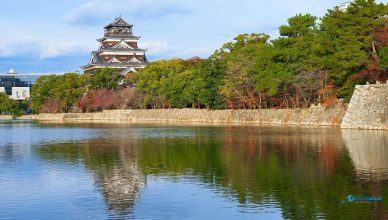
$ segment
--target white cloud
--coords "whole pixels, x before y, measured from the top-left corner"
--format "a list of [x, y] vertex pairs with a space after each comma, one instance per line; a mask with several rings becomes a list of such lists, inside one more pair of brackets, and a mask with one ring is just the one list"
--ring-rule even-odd
[[16, 57], [27, 58], [25, 57], [32, 58], [30, 57], [41, 59], [46, 59], [73, 54], [85, 53], [86, 51], [90, 51], [91, 46], [83, 44], [77, 43], [65, 43], [44, 41], [42, 40], [29, 41], [23, 40], [25, 41], [15, 41], [3, 43], [0, 44], [0, 57]]
[[5, 42], [7, 43], [1, 42], [0, 45], [0, 57], [11, 57], [19, 55], [27, 52], [36, 50], [36, 46], [35, 46], [37, 42], [35, 41], [32, 41], [28, 42]]
[[169, 46], [167, 42], [160, 40], [149, 40], [142, 42], [140, 40], [139, 45], [142, 49], [143, 48], [147, 49], [149, 55], [158, 55], [165, 54], [169, 52]]
[[42, 59], [52, 58], [65, 55], [77, 53], [90, 52], [90, 48], [86, 45], [77, 43], [57, 43], [41, 42], [39, 45], [41, 50], [39, 56]]
[[73, 24], [77, 24], [90, 25], [99, 24], [108, 20], [112, 19], [113, 16], [117, 16], [121, 14], [124, 16], [131, 18], [141, 18], [158, 17], [170, 14], [177, 13], [182, 13], [187, 11], [187, 8], [180, 1], [176, 0], [113, 0], [109, 1], [103, 0], [93, 0], [75, 8], [65, 15], [65, 20]]

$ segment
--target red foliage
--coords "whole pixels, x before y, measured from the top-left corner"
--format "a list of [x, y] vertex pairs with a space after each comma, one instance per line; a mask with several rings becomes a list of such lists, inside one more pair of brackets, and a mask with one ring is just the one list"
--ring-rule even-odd
[[79, 107], [84, 111], [100, 111], [106, 109], [112, 109], [116, 108], [119, 102], [117, 93], [114, 92], [114, 91], [103, 88], [104, 89], [98, 89], [93, 91], [89, 94], [85, 96], [82, 97], [79, 102]]
[[99, 111], [109, 109], [128, 109], [128, 108], [132, 109], [143, 108], [142, 104], [143, 96], [134, 89], [130, 88], [123, 88], [119, 90], [98, 89], [91, 91], [89, 94], [85, 95], [79, 100], [78, 105], [79, 110], [83, 112], [88, 112]]
[[90, 104], [90, 101], [88, 96], [86, 95], [84, 95], [80, 100], [78, 106], [81, 109], [86, 111]]
[[51, 99], [43, 103], [42, 107], [41, 105], [40, 113], [59, 113], [61, 109], [60, 110], [60, 105], [55, 99]]
[[386, 82], [384, 81], [388, 80], [388, 71], [386, 70], [381, 70], [378, 65], [376, 61], [372, 59], [372, 63], [365, 69], [358, 73], [353, 76], [352, 79], [354, 81], [361, 81], [362, 84], [363, 82], [364, 81], [375, 81]]
[[381, 48], [381, 47], [388, 46], [388, 24], [384, 24], [384, 25], [379, 26], [376, 28], [375, 28], [373, 37], [376, 44], [376, 47]]
[[[378, 64], [379, 62], [378, 57], [375, 55], [370, 57], [370, 63], [367, 67], [367, 68], [354, 75], [351, 80], [358, 82], [359, 83], [364, 83], [367, 81], [376, 81], [385, 82], [388, 78], [388, 71], [380, 69]], [[377, 50], [382, 47], [384, 47], [388, 46], [388, 23], [376, 27], [374, 30], [373, 37], [374, 44]]]

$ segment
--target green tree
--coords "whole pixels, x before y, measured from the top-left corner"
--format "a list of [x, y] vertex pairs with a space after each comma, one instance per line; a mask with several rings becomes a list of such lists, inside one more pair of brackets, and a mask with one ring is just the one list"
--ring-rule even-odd
[[43, 76], [38, 78], [35, 85], [32, 87], [31, 98], [31, 107], [35, 112], [39, 112], [44, 104], [49, 101], [59, 103], [60, 108], [62, 112], [66, 112], [70, 111], [72, 107], [76, 104], [81, 96], [88, 91], [89, 77], [86, 75], [81, 75], [74, 73], [67, 73], [63, 75], [53, 75]]
[[31, 107], [34, 111], [35, 112], [39, 112], [41, 107], [44, 103], [46, 101], [54, 96], [53, 93], [53, 89], [56, 84], [57, 84], [56, 81], [58, 81], [58, 76], [54, 75], [46, 75], [38, 78], [35, 83], [31, 91]]
[[273, 46], [264, 48], [261, 51], [255, 58], [256, 63], [254, 68], [256, 83], [256, 89], [270, 96], [269, 102], [269, 106], [280, 107], [298, 107], [307, 106], [317, 99], [318, 81], [320, 69], [320, 65], [319, 58], [316, 54], [317, 45], [317, 37], [319, 34], [316, 22], [318, 18], [309, 14], [304, 15], [300, 14], [288, 19], [288, 25], [282, 25], [279, 29], [281, 37], [271, 41]]
[[379, 62], [380, 68], [386, 71], [387, 69], [388, 71], [388, 47], [384, 47], [379, 50], [379, 55], [380, 59]]
[[366, 68], [370, 62], [369, 57], [374, 56], [373, 43], [373, 30], [387, 20], [382, 18], [388, 14], [388, 5], [378, 4], [373, 0], [356, 0], [348, 7], [346, 11], [342, 11], [337, 8], [333, 10], [328, 10], [328, 13], [322, 18], [322, 22], [320, 26], [321, 30], [321, 54], [324, 68], [329, 72], [330, 78], [338, 89], [338, 96], [349, 99], [354, 88], [354, 83], [352, 80], [352, 76], [357, 73]]
[[10, 114], [14, 116], [17, 116], [21, 114], [21, 109], [19, 105], [19, 102], [10, 98], [4, 93], [0, 93], [0, 114]]
[[144, 101], [149, 107], [156, 108], [176, 107], [181, 108], [190, 106], [200, 106], [199, 101], [199, 96], [200, 92], [199, 90], [203, 88], [201, 77], [198, 71], [198, 66], [202, 62], [197, 58], [187, 60], [175, 59], [169, 60], [157, 61], [150, 64], [143, 70], [139, 71], [135, 78], [137, 88], [144, 96]]
[[113, 69], [109, 68], [106, 68], [95, 71], [90, 76], [91, 87], [94, 89], [103, 88], [110, 89], [114, 89], [118, 88], [119, 84], [119, 82], [123, 79], [121, 75], [116, 71]]
[[184, 71], [185, 68], [182, 60], [178, 59], [173, 59], [171, 60], [157, 61], [150, 64], [146, 66], [146, 68], [138, 72], [135, 78], [136, 85], [139, 91], [144, 94], [144, 102], [153, 108], [165, 108], [170, 106], [170, 93], [172, 88], [167, 87], [173, 83], [169, 77], [174, 76], [179, 73]]
[[224, 101], [219, 91], [221, 85], [223, 81], [225, 73], [225, 62], [214, 55], [207, 59], [199, 62], [197, 68], [194, 70], [193, 75], [194, 79], [191, 84], [191, 88], [196, 91], [195, 94], [197, 103], [199, 107], [203, 106], [207, 108], [217, 109], [221, 109], [225, 107]]
[[224, 45], [220, 52], [224, 54], [219, 56], [226, 61], [225, 78], [220, 88], [220, 92], [224, 97], [227, 103], [227, 107], [232, 108], [262, 108], [262, 94], [255, 89], [254, 71], [255, 59], [264, 50], [270, 46], [268, 42], [269, 36], [263, 33], [261, 34], [243, 34], [236, 37], [234, 42], [230, 42]]

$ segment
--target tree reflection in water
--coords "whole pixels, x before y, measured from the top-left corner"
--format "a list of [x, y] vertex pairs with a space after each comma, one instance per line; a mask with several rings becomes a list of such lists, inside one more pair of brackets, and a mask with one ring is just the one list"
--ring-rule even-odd
[[[116, 213], [122, 215], [130, 214], [138, 196], [145, 184], [147, 175], [172, 179], [176, 176], [191, 175], [227, 198], [235, 197], [246, 211], [256, 211], [261, 207], [277, 206], [281, 208], [283, 217], [289, 219], [314, 219], [318, 218], [337, 219], [372, 219], [381, 218], [388, 213], [388, 205], [386, 201], [375, 203], [343, 203], [348, 194], [364, 196], [373, 195], [388, 197], [387, 161], [386, 136], [382, 137], [369, 132], [357, 134], [334, 128], [264, 127], [244, 127], [227, 126], [223, 127], [184, 127], [185, 131], [193, 134], [185, 136], [181, 134], [175, 137], [169, 130], [169, 135], [152, 135], [141, 137], [136, 137], [124, 133], [108, 138], [91, 139], [85, 143], [48, 145], [38, 148], [38, 154], [43, 158], [49, 160], [64, 160], [77, 163], [81, 160], [92, 174], [95, 184], [101, 191], [109, 208]], [[164, 132], [163, 129], [153, 128], [149, 132]], [[354, 136], [363, 141], [358, 141], [355, 145]], [[143, 128], [142, 134], [148, 130]], [[358, 177], [363, 174], [363, 180]]]
[[[357, 130], [347, 129], [342, 131], [343, 139], [353, 163], [354, 164], [356, 176], [360, 183], [364, 185], [367, 189], [367, 195], [382, 196], [386, 199], [388, 198], [387, 192], [388, 176], [388, 131], [374, 130], [370, 131], [364, 130]], [[375, 217], [381, 219], [382, 217], [387, 218], [388, 214], [387, 201], [382, 200], [385, 206], [375, 206]]]
[[[386, 203], [342, 204], [348, 194], [363, 195], [369, 195], [370, 184], [363, 185], [355, 179], [353, 163], [344, 145], [340, 129], [335, 128], [261, 127], [230, 127], [218, 128], [220, 135], [212, 136], [197, 136], [191, 139], [175, 139], [155, 140], [149, 139], [139, 142], [139, 160], [140, 166], [144, 173], [163, 176], [170, 175], [197, 175], [210, 187], [215, 188], [227, 198], [236, 197], [243, 207], [255, 211], [252, 204], [256, 204], [256, 211], [261, 206], [269, 206], [274, 205], [280, 207], [284, 218], [291, 219], [313, 219], [317, 218], [338, 219], [363, 219], [378, 218], [388, 211]], [[381, 196], [387, 197], [387, 178], [382, 186]], [[202, 134], [210, 132], [204, 128]], [[381, 211], [376, 213], [376, 207]]]

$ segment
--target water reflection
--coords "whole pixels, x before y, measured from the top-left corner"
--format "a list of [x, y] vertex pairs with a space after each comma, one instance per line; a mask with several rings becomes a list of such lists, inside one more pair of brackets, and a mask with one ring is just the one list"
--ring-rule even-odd
[[127, 215], [131, 213], [133, 207], [138, 196], [145, 184], [145, 177], [139, 170], [136, 163], [134, 161], [126, 162], [119, 165], [115, 164], [114, 166], [108, 168], [106, 167], [101, 167], [97, 169], [91, 169], [94, 181], [97, 187], [101, 190], [103, 195], [110, 210], [114, 211], [118, 215]]
[[[0, 133], [11, 134], [18, 131], [28, 130], [26, 137], [30, 144], [25, 148], [19, 136], [0, 140], [0, 163], [7, 164], [11, 160], [26, 160], [25, 155], [29, 156], [33, 155], [39, 163], [65, 167], [64, 169], [73, 170], [80, 166], [84, 167], [108, 210], [107, 215], [113, 218], [157, 218], [158, 216], [147, 216], [153, 207], [149, 202], [163, 203], [167, 201], [176, 201], [169, 204], [163, 204], [163, 212], [170, 218], [184, 207], [191, 207], [191, 212], [183, 216], [191, 216], [195, 219], [208, 217], [205, 213], [213, 213], [214, 208], [220, 207], [205, 206], [198, 210], [194, 209], [195, 203], [190, 199], [191, 191], [195, 191], [193, 185], [200, 188], [207, 196], [197, 197], [201, 202], [206, 203], [205, 199], [223, 198], [224, 212], [233, 210], [232, 216], [239, 214], [244, 218], [260, 218], [272, 210], [278, 210], [284, 219], [375, 219], [384, 218], [388, 212], [388, 205], [385, 201], [377, 203], [342, 203], [348, 194], [359, 195], [378, 195], [388, 199], [387, 159], [387, 133], [380, 132], [342, 130], [334, 128], [267, 127], [212, 126], [210, 127], [200, 126], [131, 125], [65, 124], [34, 125], [5, 129], [0, 126]], [[150, 193], [154, 189], [166, 189], [155, 185], [161, 182], [172, 187], [184, 185], [187, 194], [176, 194], [173, 189], [166, 197]], [[236, 204], [235, 209], [229, 204]], [[2, 180], [0, 171], [0, 187]], [[179, 197], [187, 198], [182, 201]]]
[[356, 169], [359, 176], [372, 174], [374, 178], [383, 179], [388, 179], [388, 132], [384, 131], [377, 131], [354, 130], [347, 129], [342, 131], [343, 140], [348, 150]]
[[[342, 134], [344, 142], [351, 158], [355, 168], [356, 177], [359, 183], [365, 186], [364, 195], [375, 196], [383, 196], [383, 198], [388, 198], [386, 193], [388, 188], [388, 134], [386, 131], [376, 131], [354, 130], [347, 129], [342, 131]], [[387, 205], [383, 206], [380, 205], [375, 207], [373, 218], [378, 219], [388, 218], [388, 210]]]
[[[196, 175], [209, 187], [213, 187], [227, 198], [233, 197], [238, 199], [243, 211], [256, 212], [264, 206], [270, 206], [281, 207], [283, 217], [289, 219], [313, 219], [317, 218], [340, 219], [366, 219], [384, 215], [387, 210], [386, 206], [382, 207], [382, 204], [363, 204], [341, 205], [347, 194], [370, 195], [369, 187], [373, 187], [374, 183], [361, 185], [356, 182], [353, 175], [353, 163], [344, 147], [340, 129], [329, 128], [305, 129], [291, 127], [270, 128], [260, 127], [226, 127], [218, 128], [223, 135], [216, 138], [202, 136], [191, 139], [153, 140], [154, 139], [141, 140], [139, 151], [139, 161], [144, 173], [163, 176]], [[386, 184], [382, 183], [380, 193], [385, 193], [387, 188]]]
[[109, 210], [113, 212], [115, 216], [126, 216], [131, 213], [136, 200], [145, 184], [145, 176], [139, 170], [136, 160], [136, 148], [132, 146], [131, 142], [121, 145], [117, 143], [108, 142], [103, 139], [91, 139], [87, 143], [73, 144], [46, 144], [37, 148], [37, 154], [43, 159], [52, 161], [54, 163], [60, 161], [66, 161], [72, 163], [82, 161], [87, 169], [90, 173], [97, 189], [99, 189], [104, 198]]
[[[90, 170], [96, 185], [101, 191], [109, 208], [120, 215], [130, 214], [145, 181], [145, 175], [149, 175], [174, 178], [178, 176], [198, 176], [207, 187], [211, 187], [227, 198], [238, 198], [242, 212], [257, 212], [265, 207], [281, 207], [283, 217], [292, 219], [311, 218], [356, 218], [383, 215], [385, 209], [380, 206], [376, 209], [375, 204], [344, 206], [340, 204], [349, 193], [366, 195], [374, 191], [369, 191], [377, 184], [373, 181], [368, 185], [357, 185], [352, 177], [353, 165], [358, 163], [348, 157], [357, 157], [355, 151], [349, 150], [350, 155], [343, 148], [343, 139], [339, 130], [327, 129], [273, 128], [251, 127], [198, 127], [181, 132], [179, 128], [148, 128], [152, 134], [147, 135], [147, 128], [131, 130], [121, 133], [104, 131], [105, 139], [89, 140], [87, 146], [77, 147], [85, 152], [81, 154], [86, 167]], [[51, 145], [46, 147], [50, 151], [56, 147]], [[70, 155], [64, 148], [58, 148], [64, 150], [63, 155]], [[376, 170], [371, 167], [363, 169]], [[210, 131], [215, 135], [207, 135]], [[192, 135], [181, 135], [187, 133]]]
[[30, 123], [25, 123], [22, 121], [18, 123], [12, 123], [12, 121], [4, 121], [0, 123], [0, 161], [10, 162], [14, 162], [18, 160], [22, 160], [30, 155], [30, 142], [29, 138], [24, 138], [29, 136], [29, 129], [31, 125]]

